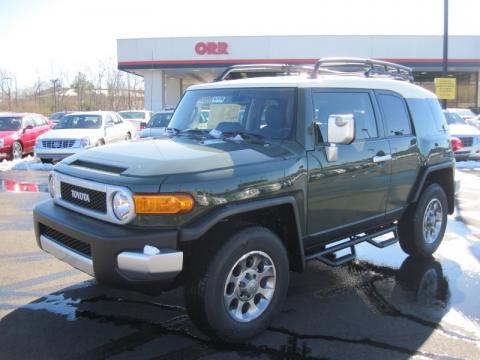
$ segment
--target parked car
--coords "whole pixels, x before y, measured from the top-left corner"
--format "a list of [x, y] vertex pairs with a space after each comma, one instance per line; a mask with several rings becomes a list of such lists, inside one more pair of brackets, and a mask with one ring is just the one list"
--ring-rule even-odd
[[144, 129], [146, 125], [153, 115], [153, 111], [141, 110], [130, 110], [126, 111], [120, 111], [119, 113], [122, 117], [124, 119], [132, 123], [137, 131]]
[[62, 117], [67, 114], [71, 113], [71, 111], [63, 111], [61, 112], [56, 112], [50, 115], [49, 118], [50, 122], [54, 124], [57, 124]]
[[467, 124], [468, 124], [475, 127], [480, 130], [480, 115], [478, 115], [474, 118], [473, 118], [466, 120]]
[[[405, 253], [428, 260], [441, 244], [449, 215], [453, 213], [455, 205], [455, 163], [446, 122], [435, 94], [410, 82], [413, 77], [411, 69], [400, 65], [368, 59], [319, 59], [310, 76], [282, 76], [220, 81], [192, 86], [184, 94], [170, 122], [167, 137], [146, 139], [90, 149], [58, 163], [49, 178], [50, 201], [39, 203], [32, 211], [38, 246], [59, 259], [95, 277], [99, 282], [150, 293], [183, 286], [186, 307], [194, 323], [212, 337], [229, 342], [241, 342], [263, 331], [280, 310], [288, 291], [290, 271], [303, 272], [306, 261], [316, 259], [330, 266], [342, 265], [355, 259], [355, 245], [365, 242], [380, 248], [399, 242]], [[202, 118], [200, 109], [209, 110], [207, 123]], [[354, 65], [362, 71], [347, 72]]]
[[79, 112], [68, 114], [62, 117], [57, 125], [50, 131], [38, 137], [35, 147], [35, 155], [45, 163], [50, 163], [55, 160], [59, 160], [76, 153], [94, 147], [118, 141], [131, 139], [136, 133], [134, 127], [129, 123], [123, 120], [121, 116], [114, 112], [97, 111], [99, 112]]
[[445, 112], [451, 113], [455, 113], [462, 117], [465, 121], [466, 120], [472, 119], [476, 117], [476, 114], [471, 110], [467, 108], [449, 108], [445, 110], [447, 111]]
[[35, 142], [38, 137], [44, 133], [50, 130], [51, 125], [47, 118], [40, 114], [28, 113], [2, 113], [0, 116], [0, 159], [9, 159], [9, 160], [21, 158], [23, 155], [31, 153], [34, 151]]
[[154, 114], [145, 127], [145, 128], [138, 133], [138, 137], [141, 138], [159, 136], [164, 134], [165, 130], [169, 123], [173, 115], [174, 111], [172, 110], [169, 110], [160, 112]]
[[454, 152], [455, 157], [457, 160], [480, 159], [480, 130], [470, 125], [458, 114], [454, 112], [444, 111], [444, 112], [451, 135], [461, 140], [463, 148]]

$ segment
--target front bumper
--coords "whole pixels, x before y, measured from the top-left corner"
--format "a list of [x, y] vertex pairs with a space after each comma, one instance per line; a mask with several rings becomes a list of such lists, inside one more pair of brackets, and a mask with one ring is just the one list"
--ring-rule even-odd
[[67, 157], [88, 149], [88, 147], [82, 148], [77, 147], [63, 148], [49, 148], [35, 147], [34, 150], [35, 156], [41, 159], [61, 160]]
[[34, 209], [34, 226], [38, 245], [45, 251], [76, 268], [96, 278], [99, 282], [115, 286], [139, 291], [147, 293], [155, 293], [170, 288], [183, 268], [183, 253], [177, 250], [178, 230], [171, 230], [143, 229], [111, 224], [82, 215], [54, 204], [51, 199], [38, 205]]

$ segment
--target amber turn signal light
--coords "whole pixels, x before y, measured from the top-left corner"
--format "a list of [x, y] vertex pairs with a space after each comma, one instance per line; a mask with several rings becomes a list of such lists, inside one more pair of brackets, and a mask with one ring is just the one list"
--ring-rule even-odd
[[187, 194], [164, 194], [160, 195], [134, 195], [135, 210], [137, 214], [174, 214], [191, 211], [194, 206], [194, 201], [193, 197]]

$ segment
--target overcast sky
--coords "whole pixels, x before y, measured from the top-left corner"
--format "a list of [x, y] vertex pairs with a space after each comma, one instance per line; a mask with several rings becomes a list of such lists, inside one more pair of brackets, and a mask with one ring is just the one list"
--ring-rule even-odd
[[[188, 36], [237, 35], [291, 35], [354, 34], [416, 34], [437, 35], [443, 33], [443, 0], [296, 0], [292, 1], [270, 0], [198, 0], [194, 1], [174, 0], [128, 0], [0, 0], [0, 67], [14, 73], [22, 86], [33, 84], [37, 78], [50, 79], [62, 71], [67, 73], [96, 67], [100, 61], [107, 59], [116, 60], [116, 38]], [[450, 0], [450, 35], [480, 35], [480, 0]]]

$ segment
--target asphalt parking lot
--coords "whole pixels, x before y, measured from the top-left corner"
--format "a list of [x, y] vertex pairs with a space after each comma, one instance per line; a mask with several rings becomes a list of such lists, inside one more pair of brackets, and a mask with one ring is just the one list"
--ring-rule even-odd
[[457, 198], [457, 210], [449, 219], [446, 236], [435, 258], [430, 261], [419, 262], [406, 256], [397, 245], [381, 250], [365, 244], [357, 248], [358, 260], [344, 267], [329, 268], [316, 261], [311, 261], [305, 274], [292, 274], [288, 297], [283, 309], [266, 332], [251, 341], [236, 345], [227, 345], [209, 340], [193, 326], [185, 312], [182, 289], [171, 291], [154, 298], [109, 288], [98, 284], [89, 277], [39, 250], [35, 242], [32, 228], [31, 211], [34, 204], [47, 198], [47, 171], [21, 170], [0, 170], [0, 359], [124, 358], [133, 359], [227, 359], [244, 358], [267, 359], [327, 358], [334, 359], [367, 359], [446, 358], [480, 359], [480, 307], [478, 303], [480, 288], [480, 170], [458, 170], [462, 188]]

